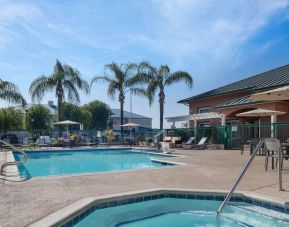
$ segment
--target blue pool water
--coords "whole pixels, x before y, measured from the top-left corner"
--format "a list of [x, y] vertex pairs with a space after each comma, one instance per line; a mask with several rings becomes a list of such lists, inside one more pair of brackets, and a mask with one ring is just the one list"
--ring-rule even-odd
[[[20, 176], [24, 178], [27, 177], [45, 176], [74, 174], [109, 171], [134, 169], [155, 168], [166, 165], [160, 163], [151, 161], [151, 158], [159, 158], [162, 156], [145, 153], [135, 152], [137, 150], [123, 149], [104, 149], [102, 150], [90, 150], [68, 151], [51, 151], [27, 152], [28, 156], [28, 159], [24, 166], [18, 166]], [[19, 160], [23, 155], [19, 153], [14, 153], [15, 160]]]
[[222, 201], [204, 200], [194, 200], [171, 198], [162, 198], [159, 199], [112, 207], [96, 210], [84, 218], [77, 222], [68, 224], [68, 226], [85, 227], [99, 226], [108, 227], [183, 227], [202, 226], [211, 227], [220, 226], [225, 227], [240, 226], [245, 227], [258, 226], [266, 227], [289, 226], [289, 222], [284, 221], [284, 218], [288, 220], [289, 215], [284, 213], [278, 212], [242, 202], [243, 203], [232, 203], [226, 207], [223, 213], [218, 216], [216, 212]]

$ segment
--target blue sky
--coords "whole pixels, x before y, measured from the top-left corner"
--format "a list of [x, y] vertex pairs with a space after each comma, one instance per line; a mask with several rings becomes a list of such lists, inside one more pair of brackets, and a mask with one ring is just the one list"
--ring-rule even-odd
[[[78, 69], [88, 81], [95, 75], [101, 75], [104, 71], [104, 65], [113, 61], [118, 63], [137, 62], [144, 60], [150, 61], [153, 65], [168, 64], [172, 71], [179, 70], [187, 70], [193, 77], [195, 86], [190, 90], [182, 83], [167, 88], [166, 93], [165, 116], [183, 115], [188, 113], [188, 107], [176, 103], [179, 100], [258, 73], [289, 63], [289, 2], [285, 0], [237, 0], [233, 1], [221, 0], [165, 0], [145, 0], [141, 1], [129, 0], [116, 1], [108, 0], [99, 1], [91, 0], [82, 0], [18, 1], [0, 0], [0, 78], [14, 82], [19, 86], [23, 95], [30, 101], [28, 91], [31, 81], [41, 74], [49, 75], [52, 71], [56, 58]], [[153, 126], [158, 127], [159, 111], [157, 99], [150, 108], [145, 98], [133, 97], [133, 112], [153, 117]], [[94, 86], [90, 96], [81, 95], [82, 104], [97, 99], [107, 102], [112, 108], [119, 108], [118, 99], [113, 100], [106, 95], [106, 84], [101, 83]], [[48, 94], [43, 101], [56, 100], [52, 94]], [[126, 108], [129, 111], [129, 97], [127, 97]], [[1, 102], [2, 107], [9, 104]]]

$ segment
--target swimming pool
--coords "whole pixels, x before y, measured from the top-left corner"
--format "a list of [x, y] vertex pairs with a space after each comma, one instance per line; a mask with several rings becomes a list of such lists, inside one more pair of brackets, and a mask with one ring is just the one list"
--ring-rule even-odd
[[[23, 165], [18, 166], [21, 178], [32, 177], [76, 174], [98, 172], [135, 169], [157, 168], [170, 164], [153, 161], [151, 158], [157, 158], [164, 157], [163, 155], [151, 154], [146, 152], [140, 152], [140, 150], [130, 149], [97, 149], [93, 150], [74, 150], [42, 151], [35, 151], [27, 152], [28, 158], [27, 162]], [[22, 154], [15, 152], [13, 154], [15, 159], [18, 160], [22, 158]]]
[[203, 226], [220, 226], [224, 227], [229, 226], [240, 226], [244, 227], [261, 226], [265, 227], [280, 226], [288, 226], [289, 215], [285, 212], [281, 212], [245, 202], [245, 198], [235, 198], [235, 201], [230, 203], [220, 215], [217, 215], [217, 211], [221, 203], [222, 197], [206, 195], [182, 195], [183, 198], [178, 198], [178, 195], [170, 194], [165, 195], [161, 194], [158, 195], [146, 196], [117, 201], [105, 202], [95, 205], [75, 218], [65, 223], [66, 226], [85, 227], [95, 226], [116, 227], [160, 227], [175, 226], [180, 227]]

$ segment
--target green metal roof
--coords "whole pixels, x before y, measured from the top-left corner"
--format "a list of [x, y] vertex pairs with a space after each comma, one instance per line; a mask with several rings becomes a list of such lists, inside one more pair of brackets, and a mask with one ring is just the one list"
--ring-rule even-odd
[[256, 91], [272, 89], [276, 87], [284, 86], [289, 84], [289, 64], [272, 70], [259, 74], [253, 76], [233, 83], [214, 89], [207, 92], [196, 95], [189, 98], [178, 101], [178, 103], [186, 103], [192, 100], [196, 100], [204, 98], [212, 97], [218, 95], [229, 93], [232, 93], [244, 91]]
[[254, 101], [249, 97], [251, 96], [245, 96], [243, 97], [237, 98], [226, 102], [218, 105], [217, 104], [216, 108], [225, 108], [237, 106], [250, 104], [261, 103], [263, 102], [258, 101]]

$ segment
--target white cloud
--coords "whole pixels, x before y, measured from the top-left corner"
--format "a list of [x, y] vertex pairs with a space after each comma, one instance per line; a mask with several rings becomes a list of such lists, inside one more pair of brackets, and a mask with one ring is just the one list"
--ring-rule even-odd
[[155, 32], [155, 49], [168, 54], [174, 58], [176, 62], [181, 62], [186, 58], [190, 57], [194, 60], [203, 62], [205, 58], [211, 65], [228, 62], [232, 63], [231, 59], [235, 59], [237, 65], [240, 60], [235, 58], [242, 58], [242, 45], [252, 38], [263, 28], [269, 23], [271, 19], [278, 11], [283, 10], [288, 6], [288, 0], [283, 0], [273, 1], [269, 0], [233, 1], [202, 0], [196, 1], [184, 0], [180, 1], [168, 0], [164, 1], [158, 0], [153, 0], [154, 6], [154, 14], [160, 16], [157, 21], [151, 21], [150, 25]]

